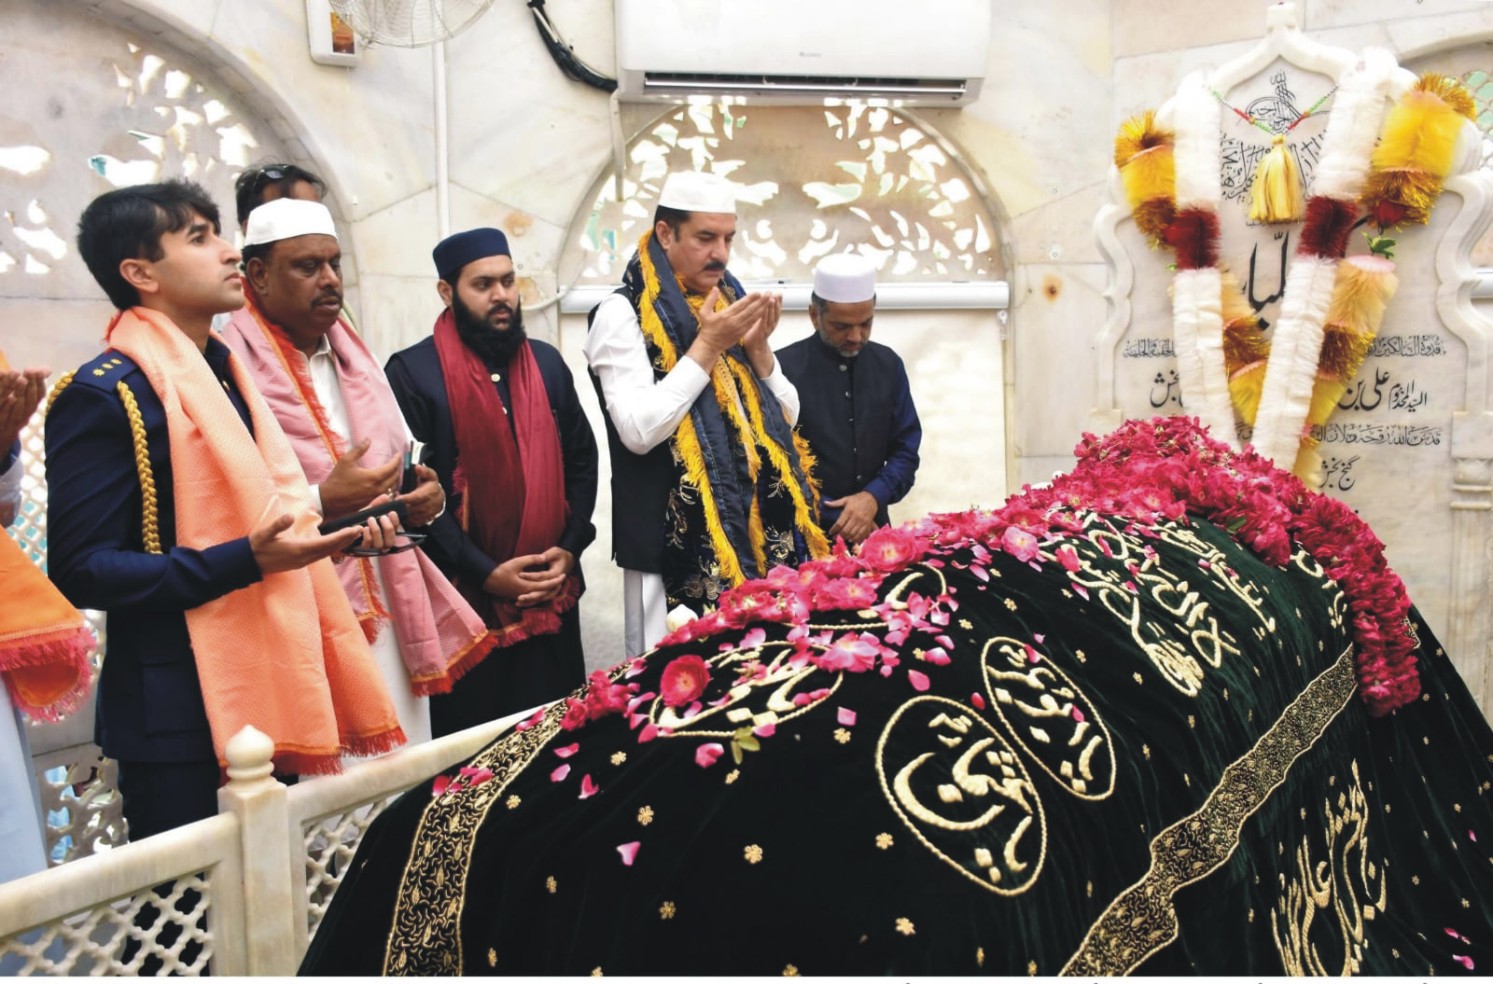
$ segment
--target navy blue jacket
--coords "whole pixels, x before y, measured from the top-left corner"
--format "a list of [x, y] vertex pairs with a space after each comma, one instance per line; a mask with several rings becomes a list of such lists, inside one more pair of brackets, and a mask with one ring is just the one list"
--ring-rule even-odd
[[[107, 612], [107, 638], [96, 703], [96, 740], [106, 756], [125, 761], [180, 762], [216, 760], [184, 612], [262, 579], [246, 534], [203, 550], [176, 547], [173, 475], [165, 413], [158, 397], [137, 364], [110, 350], [81, 367], [57, 398], [46, 418], [45, 434], [48, 499], [48, 568], [53, 581], [74, 606]], [[127, 384], [139, 405], [157, 497], [161, 554], [145, 553], [142, 522], [142, 492], [130, 425], [116, 385]], [[228, 348], [215, 338], [209, 340], [206, 357], [247, 427], [249, 413], [227, 372]]]
[[[529, 339], [557, 428], [562, 454], [568, 519], [556, 545], [573, 554], [579, 576], [581, 552], [595, 540], [596, 530], [592, 522], [598, 479], [598, 453], [594, 434], [577, 397], [571, 374], [557, 349], [542, 341]], [[384, 370], [412, 434], [428, 446], [427, 462], [437, 474], [449, 500], [453, 494], [452, 479], [458, 455], [447, 389], [432, 335], [390, 357]], [[461, 528], [454, 508], [449, 508], [429, 526], [423, 549], [448, 577], [479, 585], [499, 564], [475, 544]], [[506, 372], [494, 383], [504, 406], [512, 409]], [[511, 413], [504, 421], [513, 427]]]
[[[798, 426], [818, 461], [815, 470], [823, 500], [838, 499], [864, 490], [874, 496], [878, 504], [876, 522], [882, 526], [889, 522], [887, 505], [901, 501], [914, 484], [922, 433], [902, 359], [886, 345], [868, 341], [857, 356], [848, 360], [814, 334], [775, 352], [783, 371], [798, 391], [800, 402]], [[827, 531], [839, 517], [840, 508], [822, 508], [821, 525]]]

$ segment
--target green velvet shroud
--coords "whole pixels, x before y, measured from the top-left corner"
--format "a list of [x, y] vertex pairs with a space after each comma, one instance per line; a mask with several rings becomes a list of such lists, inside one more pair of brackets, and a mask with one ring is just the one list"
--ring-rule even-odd
[[[638, 737], [665, 712], [658, 702], [562, 731], [563, 701], [533, 727], [501, 737], [468, 764], [494, 771], [493, 779], [433, 798], [429, 783], [403, 796], [373, 823], [307, 954], [302, 973], [911, 974], [1328, 973], [1456, 974], [1493, 969], [1493, 817], [1489, 817], [1493, 736], [1462, 682], [1417, 614], [1422, 698], [1384, 718], [1370, 718], [1357, 695], [1344, 595], [1303, 551], [1277, 572], [1203, 520], [1126, 533], [1091, 515], [1078, 571], [962, 552], [885, 579], [879, 597], [953, 596], [947, 666], [917, 657], [939, 644], [918, 631], [897, 648], [903, 662], [888, 675], [787, 668], [786, 626], [768, 623], [760, 652], [735, 651], [742, 629], [652, 653], [632, 681], [655, 693], [669, 660], [690, 652], [709, 659], [713, 673], [700, 716], [642, 744]], [[775, 730], [733, 763], [732, 732], [776, 717]], [[750, 658], [774, 668], [713, 710]], [[885, 627], [855, 610], [814, 614], [813, 625]], [[696, 750], [719, 741], [726, 753], [702, 767]], [[618, 848], [638, 842], [631, 866]], [[584, 776], [599, 790], [582, 799]]]

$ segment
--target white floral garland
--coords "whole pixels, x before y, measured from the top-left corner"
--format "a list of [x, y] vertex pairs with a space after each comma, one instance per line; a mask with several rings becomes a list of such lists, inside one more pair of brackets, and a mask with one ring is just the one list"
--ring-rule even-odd
[[[1256, 451], [1289, 470], [1295, 461], [1310, 403], [1339, 259], [1295, 254], [1291, 259], [1279, 317], [1276, 322], [1252, 439]], [[1220, 273], [1217, 267], [1176, 271], [1173, 287], [1174, 342], [1182, 391], [1200, 402], [1197, 415], [1217, 439], [1238, 446], [1223, 354]], [[1321, 160], [1314, 176], [1313, 196], [1356, 201], [1366, 182], [1390, 84], [1398, 66], [1391, 52], [1371, 48], [1338, 82], [1334, 107], [1328, 119]], [[1222, 197], [1220, 180], [1221, 112], [1201, 73], [1192, 73], [1159, 115], [1158, 123], [1169, 118], [1175, 137], [1176, 206], [1217, 212]]]

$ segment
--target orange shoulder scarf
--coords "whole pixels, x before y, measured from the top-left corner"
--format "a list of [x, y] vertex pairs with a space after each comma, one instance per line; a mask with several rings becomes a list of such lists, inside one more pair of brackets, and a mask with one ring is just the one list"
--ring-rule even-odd
[[[368, 756], [404, 744], [405, 737], [366, 640], [331, 563], [324, 559], [302, 569], [267, 575], [260, 581], [185, 612], [216, 752], [222, 763], [225, 743], [245, 725], [252, 725], [275, 740], [275, 766], [286, 773], [338, 772], [340, 755]], [[197, 347], [162, 314], [138, 306], [117, 316], [108, 331], [109, 344], [138, 363], [166, 409], [173, 474], [177, 546], [201, 549], [246, 535], [277, 513], [295, 515], [294, 534], [311, 534], [318, 519], [307, 507], [308, 486], [289, 442], [237, 357], [229, 358], [234, 380], [250, 411], [255, 433], [249, 434]]]
[[[89, 682], [88, 656], [95, 642], [81, 614], [73, 608], [12, 538], [0, 532], [0, 585], [4, 585], [0, 606], [0, 671], [13, 703], [29, 716], [51, 721], [77, 708], [86, 694]], [[0, 352], [0, 371], [9, 366]], [[22, 467], [18, 460], [12, 467]]]

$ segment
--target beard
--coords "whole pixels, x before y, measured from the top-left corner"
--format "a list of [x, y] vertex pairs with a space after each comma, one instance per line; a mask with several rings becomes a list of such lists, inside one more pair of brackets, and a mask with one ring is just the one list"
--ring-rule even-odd
[[511, 319], [506, 329], [495, 329], [487, 318], [481, 317], [466, 306], [462, 300], [453, 293], [452, 300], [452, 311], [456, 329], [461, 341], [487, 364], [494, 367], [506, 367], [512, 356], [526, 340], [522, 317], [521, 303], [511, 308]]

